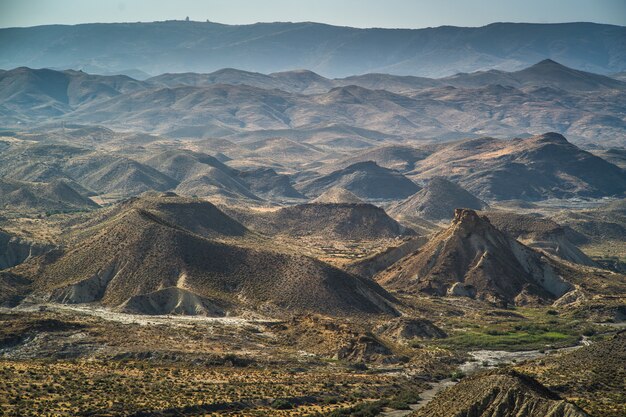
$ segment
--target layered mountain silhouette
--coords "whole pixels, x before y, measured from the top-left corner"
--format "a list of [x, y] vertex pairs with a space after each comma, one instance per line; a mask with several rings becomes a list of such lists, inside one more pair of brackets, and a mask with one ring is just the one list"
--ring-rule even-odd
[[32, 281], [31, 288], [38, 294], [46, 295], [51, 300], [63, 303], [98, 303], [127, 311], [151, 314], [188, 314], [223, 315], [244, 309], [278, 313], [308, 311], [337, 315], [360, 314], [395, 314], [393, 298], [375, 283], [355, 277], [312, 258], [260, 249], [253, 236], [246, 240], [247, 229], [207, 202], [184, 199], [173, 194], [132, 200], [113, 212], [108, 220], [97, 222], [80, 241], [52, 259], [40, 259], [38, 268], [32, 269], [27, 262], [4, 275]]
[[260, 199], [250, 189], [244, 180], [239, 177], [239, 172], [227, 166], [213, 157], [202, 153], [179, 150], [170, 150], [156, 155], [146, 160], [145, 163], [179, 182], [175, 186], [176, 192], [186, 195], [209, 196], [221, 195], [232, 198], [256, 200]]
[[82, 193], [114, 193], [124, 195], [133, 195], [146, 191], [155, 190], [164, 191], [177, 185], [175, 180], [156, 170], [132, 159], [106, 152], [89, 150], [85, 148], [75, 146], [55, 144], [26, 143], [17, 145], [6, 150], [0, 154], [0, 175], [15, 180], [34, 182], [52, 182], [61, 180], [70, 184], [73, 188]]
[[502, 302], [516, 304], [556, 299], [573, 289], [573, 285], [563, 279], [559, 272], [560, 266], [506, 234], [495, 228], [486, 217], [479, 216], [475, 211], [464, 209], [457, 209], [451, 226], [435, 236], [417, 252], [406, 257], [378, 275], [377, 280], [387, 288], [411, 292], [420, 292], [442, 296], [446, 295], [474, 297], [498, 303]]
[[[365, 149], [384, 139], [399, 141], [406, 137], [446, 140], [489, 135], [506, 136], [556, 131], [582, 141], [621, 144], [626, 128], [622, 119], [623, 105], [622, 99], [626, 83], [606, 76], [575, 70], [547, 59], [522, 71], [506, 72], [498, 70], [467, 74], [440, 79], [428, 79], [371, 74], [341, 79], [328, 79], [309, 72], [293, 71], [265, 75], [236, 70], [224, 70], [214, 74], [164, 74], [163, 79], [174, 78], [171, 83], [137, 81], [124, 76], [96, 76], [77, 71], [36, 70], [22, 67], [0, 73], [0, 119], [5, 126], [20, 127], [25, 123], [44, 124], [52, 120], [93, 125], [100, 124], [121, 130], [135, 129], [180, 138], [192, 137], [201, 138], [229, 137], [238, 142], [277, 141], [286, 149], [286, 140], [294, 141], [288, 146], [318, 156], [322, 147], [337, 149]], [[271, 143], [255, 146], [258, 154], [264, 145], [270, 154], [277, 146]]]
[[260, 23], [249, 25], [227, 25], [209, 22], [166, 21], [149, 23], [84, 24], [72, 26], [58, 25], [1, 29], [0, 39], [11, 40], [0, 56], [0, 68], [11, 68], [24, 65], [59, 68], [80, 68], [93, 73], [127, 72], [131, 69], [155, 75], [167, 72], [208, 72], [226, 68], [239, 68], [249, 71], [268, 73], [305, 68], [333, 77], [376, 72], [437, 77], [494, 68], [517, 70], [538, 61], [538, 57], [557, 58], [565, 64], [580, 69], [603, 73], [623, 72], [626, 66], [620, 53], [624, 34], [624, 27], [589, 23], [542, 24], [510, 23], [497, 23], [475, 28], [445, 26], [425, 29], [361, 29], [308, 22], [296, 23]]
[[207, 74], [194, 73], [164, 74], [145, 80], [149, 84], [171, 88], [183, 86], [204, 87], [216, 84], [247, 85], [264, 89], [278, 89], [292, 93], [309, 94], [324, 93], [336, 87], [358, 86], [371, 90], [384, 90], [397, 93], [402, 93], [429, 88], [449, 86], [464, 88], [478, 88], [493, 85], [500, 85], [518, 88], [548, 87], [568, 91], [579, 91], [623, 90], [626, 86], [622, 80], [585, 71], [575, 70], [550, 59], [546, 59], [527, 68], [517, 71], [488, 70], [469, 73], [459, 73], [445, 78], [431, 78], [374, 73], [331, 79], [323, 77], [311, 71], [300, 70], [268, 74], [254, 73], [230, 68], [220, 70]]

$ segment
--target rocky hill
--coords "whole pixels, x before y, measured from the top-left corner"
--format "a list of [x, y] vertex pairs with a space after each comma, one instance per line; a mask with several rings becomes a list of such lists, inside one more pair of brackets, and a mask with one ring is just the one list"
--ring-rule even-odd
[[622, 331], [614, 335], [603, 338], [594, 343], [564, 354], [518, 365], [516, 369], [535, 378], [544, 385], [563, 396], [582, 405], [589, 414], [596, 416], [618, 417], [626, 413], [626, 404], [622, 400], [623, 394], [626, 390], [626, 332]]
[[51, 245], [28, 241], [28, 240], [20, 238], [0, 229], [0, 270], [9, 268], [19, 264], [27, 260], [32, 257], [38, 256], [54, 248]]
[[467, 208], [475, 210], [481, 210], [487, 207], [487, 204], [456, 184], [441, 177], [434, 177], [419, 191], [405, 200], [391, 205], [388, 209], [389, 214], [398, 218], [411, 218], [415, 217], [435, 221], [450, 220], [454, 215], [455, 208]]
[[383, 209], [367, 203], [308, 203], [282, 208], [274, 211], [258, 212], [252, 212], [233, 210], [231, 214], [252, 230], [269, 235], [285, 235], [294, 237], [315, 236], [344, 240], [366, 240], [386, 238], [391, 238], [414, 234], [412, 230], [406, 228], [388, 216]]
[[413, 417], [427, 417], [467, 416], [486, 417], [490, 416], [509, 417], [521, 416], [530, 417], [588, 417], [588, 414], [575, 405], [564, 400], [532, 378], [513, 371], [492, 371], [465, 378], [456, 385], [442, 392], [420, 410], [412, 414]]
[[592, 266], [597, 265], [575, 245], [574, 241], [579, 241], [586, 238], [570, 228], [563, 227], [551, 220], [534, 215], [517, 214], [512, 212], [496, 211], [484, 213], [492, 224], [498, 229], [507, 233], [530, 247], [544, 251], [565, 260], [583, 265]]
[[355, 277], [308, 257], [255, 248], [253, 239], [238, 244], [236, 238], [247, 230], [208, 203], [189, 203], [177, 200], [170, 204], [166, 195], [159, 200], [136, 200], [129, 203], [109, 219], [94, 227], [89, 235], [52, 259], [40, 260], [37, 267], [27, 262], [9, 271], [12, 276], [32, 281], [31, 290], [56, 302], [67, 303], [96, 303], [132, 312], [166, 314], [170, 313], [215, 315], [236, 314], [246, 310], [262, 311], [274, 314], [309, 311], [335, 315], [368, 314], [394, 314], [393, 298], [375, 283]]
[[624, 170], [588, 152], [582, 150], [557, 133], [548, 133], [524, 139], [504, 140], [486, 138], [462, 141], [448, 145], [442, 145], [430, 155], [417, 163], [415, 170], [407, 175], [411, 178], [423, 180], [437, 176], [443, 176], [456, 183], [478, 197], [485, 199], [502, 200], [514, 199], [537, 200], [548, 198], [587, 197], [598, 197], [623, 194], [626, 190], [626, 174]]
[[473, 297], [499, 303], [522, 304], [556, 299], [572, 289], [573, 285], [561, 277], [557, 265], [537, 252], [523, 245], [508, 235], [495, 228], [486, 217], [481, 217], [474, 211], [466, 209], [456, 209], [453, 221], [449, 228], [439, 233], [416, 252], [407, 256], [376, 276], [377, 281], [387, 288], [409, 292], [420, 292], [442, 296], [447, 295]]

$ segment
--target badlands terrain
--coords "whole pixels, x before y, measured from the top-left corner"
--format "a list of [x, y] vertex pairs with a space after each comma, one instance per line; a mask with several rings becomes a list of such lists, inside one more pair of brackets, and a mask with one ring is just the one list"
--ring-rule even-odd
[[[120, 68], [101, 67], [107, 55], [90, 61], [105, 76], [74, 69], [36, 69], [21, 65], [56, 67], [40, 39], [54, 30], [61, 46], [91, 33], [94, 25], [0, 29], [0, 37], [17, 37], [0, 57], [0, 179], [0, 415], [142, 416], [217, 415], [280, 416], [493, 416], [614, 417], [626, 415], [626, 110], [626, 86], [615, 51], [624, 28], [572, 23], [603, 34], [602, 52], [614, 57], [609, 65], [563, 51], [565, 65], [528, 48], [513, 61], [489, 49], [482, 57], [490, 66], [475, 68], [475, 55], [460, 56], [455, 64], [436, 60], [420, 74], [395, 75], [410, 67], [412, 60], [366, 65], [361, 46], [377, 33], [364, 30], [349, 38], [354, 67], [338, 65], [343, 57], [332, 53], [325, 68], [296, 61], [329, 77], [307, 70], [281, 70], [296, 65], [250, 56], [260, 67], [208, 68], [214, 72], [184, 72], [155, 55], [152, 65], [120, 76]], [[219, 59], [242, 59], [250, 50], [261, 51], [278, 24], [254, 25], [245, 34], [240, 27], [194, 22], [163, 22], [159, 24], [123, 24], [120, 30], [182, 32], [210, 27], [212, 35], [241, 45]], [[348, 37], [351, 29], [312, 24], [283, 24], [297, 46], [309, 31]], [[472, 42], [513, 30], [503, 23], [463, 33]], [[536, 25], [556, 43], [565, 36], [560, 25]], [[173, 36], [163, 48], [174, 48], [181, 40]], [[76, 61], [90, 51], [73, 49]], [[442, 28], [429, 29], [434, 43]]]

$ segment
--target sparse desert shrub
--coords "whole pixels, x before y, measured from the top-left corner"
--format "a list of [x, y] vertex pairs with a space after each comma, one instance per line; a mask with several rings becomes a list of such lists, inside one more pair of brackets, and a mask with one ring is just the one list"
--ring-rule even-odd
[[450, 374], [450, 378], [453, 380], [459, 380], [465, 377], [465, 374], [461, 371], [454, 371]]
[[287, 400], [283, 399], [276, 399], [271, 403], [271, 407], [278, 410], [286, 410], [291, 409], [293, 408], [293, 404]]

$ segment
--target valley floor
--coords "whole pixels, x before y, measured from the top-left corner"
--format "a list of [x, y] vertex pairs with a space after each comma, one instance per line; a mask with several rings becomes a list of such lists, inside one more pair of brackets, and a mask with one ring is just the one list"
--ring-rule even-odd
[[[377, 361], [364, 362], [338, 358], [330, 353], [316, 353], [313, 347], [292, 346], [285, 337], [285, 328], [297, 328], [299, 332], [316, 332], [315, 321], [308, 317], [283, 321], [248, 318], [219, 318], [126, 315], [99, 308], [48, 305], [0, 311], [0, 411], [6, 416], [49, 415], [165, 416], [174, 415], [318, 416], [403, 416], [424, 405], [440, 391], [467, 375], [496, 367], [514, 366], [550, 383], [560, 377], [562, 395], [598, 416], [619, 416], [622, 382], [616, 379], [620, 374], [598, 373], [605, 395], [600, 398], [592, 391], [569, 391], [568, 384], [575, 380], [573, 367], [552, 376], [543, 369], [554, 369], [552, 364], [567, 364], [571, 355], [591, 349], [598, 350], [620, 330], [613, 326], [595, 325], [592, 337], [574, 337], [560, 349], [555, 346], [530, 351], [535, 342], [508, 347], [506, 351], [480, 348], [481, 340], [465, 345], [454, 343], [455, 331], [450, 332], [451, 338], [395, 349], [396, 355]], [[518, 322], [532, 318], [537, 323], [552, 315], [532, 309], [517, 309]], [[475, 315], [453, 320], [460, 333], [475, 325]], [[511, 318], [487, 318], [490, 323], [482, 331], [510, 326]], [[617, 369], [626, 363], [623, 351], [615, 351], [610, 366]], [[592, 367], [599, 366], [595, 353], [579, 355]], [[554, 327], [567, 320], [556, 317]]]

